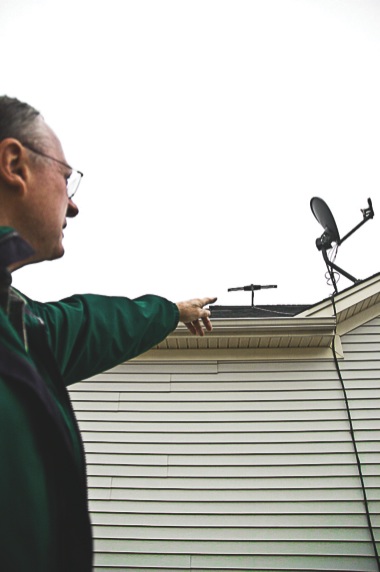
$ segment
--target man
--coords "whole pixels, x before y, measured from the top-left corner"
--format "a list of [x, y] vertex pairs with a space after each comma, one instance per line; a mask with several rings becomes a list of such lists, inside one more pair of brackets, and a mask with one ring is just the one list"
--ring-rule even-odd
[[175, 304], [163, 298], [151, 295], [132, 300], [126, 298], [91, 295], [79, 295], [54, 303], [44, 304], [30, 300], [11, 287], [11, 273], [24, 265], [61, 257], [64, 252], [62, 241], [67, 219], [77, 216], [78, 209], [72, 198], [83, 174], [72, 170], [67, 163], [59, 140], [35, 108], [3, 95], [0, 99], [0, 569], [9, 572], [89, 572], [92, 568], [92, 539], [88, 511], [84, 451], [66, 386], [96, 374], [144, 352], [164, 339], [182, 320], [193, 334], [204, 335], [204, 329], [211, 330], [210, 311], [203, 306], [215, 302], [215, 298], [198, 299]]

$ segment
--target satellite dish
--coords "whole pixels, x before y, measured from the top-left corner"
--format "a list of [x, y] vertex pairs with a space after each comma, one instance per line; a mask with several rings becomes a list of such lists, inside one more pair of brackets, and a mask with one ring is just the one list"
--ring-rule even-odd
[[333, 262], [329, 260], [326, 251], [331, 248], [334, 241], [338, 246], [370, 219], [374, 218], [374, 212], [372, 206], [372, 201], [368, 197], [368, 208], [362, 209], [361, 210], [364, 219], [341, 239], [339, 233], [338, 229], [333, 216], [327, 204], [320, 197], [313, 197], [310, 202], [311, 209], [315, 217], [324, 229], [324, 231], [320, 238], [316, 239], [316, 247], [321, 251], [329, 273], [335, 292], [338, 293], [336, 283], [335, 276], [333, 270], [335, 270], [356, 284], [358, 280], [340, 268]]
[[[322, 245], [328, 249], [332, 247], [332, 241], [340, 245], [340, 238], [338, 229], [334, 218], [328, 206], [323, 199], [317, 197], [313, 197], [310, 202], [311, 209], [315, 217], [324, 229], [324, 233], [320, 239]], [[321, 250], [318, 245], [316, 246]]]

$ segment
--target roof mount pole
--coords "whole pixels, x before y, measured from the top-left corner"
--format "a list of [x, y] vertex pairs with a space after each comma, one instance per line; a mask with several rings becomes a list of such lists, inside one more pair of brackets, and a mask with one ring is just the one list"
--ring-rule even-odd
[[337, 284], [335, 278], [334, 274], [334, 270], [341, 274], [354, 283], [360, 282], [362, 280], [357, 279], [331, 261], [329, 259], [325, 248], [322, 248], [321, 251], [329, 273], [332, 284], [333, 285], [335, 294], [338, 294]]

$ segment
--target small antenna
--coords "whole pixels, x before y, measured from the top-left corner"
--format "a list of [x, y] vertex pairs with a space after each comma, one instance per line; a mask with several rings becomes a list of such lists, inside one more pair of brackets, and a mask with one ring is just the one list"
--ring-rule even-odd
[[251, 291], [252, 294], [251, 299], [251, 307], [255, 306], [254, 305], [254, 292], [258, 290], [264, 289], [277, 288], [277, 285], [257, 285], [251, 284], [251, 285], [240, 287], [229, 288], [227, 292], [243, 290], [244, 291]]
[[368, 197], [368, 207], [361, 210], [364, 219], [342, 238], [340, 238], [339, 232], [334, 218], [327, 204], [320, 197], [313, 197], [310, 202], [311, 209], [315, 217], [324, 229], [324, 231], [320, 238], [316, 238], [316, 243], [317, 249], [321, 251], [328, 270], [335, 294], [338, 293], [335, 277], [333, 271], [335, 270], [350, 280], [355, 283], [360, 281], [339, 267], [333, 262], [328, 259], [327, 250], [331, 249], [333, 241], [338, 246], [361, 227], [365, 223], [374, 217], [374, 213], [371, 199]]

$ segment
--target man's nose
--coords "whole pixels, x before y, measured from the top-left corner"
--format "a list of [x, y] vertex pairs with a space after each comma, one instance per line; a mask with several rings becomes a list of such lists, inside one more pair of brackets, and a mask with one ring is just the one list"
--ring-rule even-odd
[[73, 201], [72, 199], [69, 199], [67, 209], [66, 216], [70, 218], [73, 218], [77, 216], [79, 212], [79, 210], [77, 206]]

